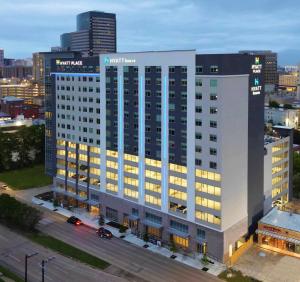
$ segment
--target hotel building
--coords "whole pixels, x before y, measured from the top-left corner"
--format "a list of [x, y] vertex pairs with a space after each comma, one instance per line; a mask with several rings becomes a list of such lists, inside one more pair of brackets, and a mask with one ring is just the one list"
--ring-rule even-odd
[[93, 213], [102, 214], [109, 220], [126, 225], [137, 235], [147, 233], [152, 240], [168, 244], [171, 240], [179, 247], [195, 252], [206, 252], [210, 257], [225, 262], [256, 228], [258, 219], [263, 215], [264, 203], [264, 95], [262, 71], [265, 57], [241, 54], [199, 55], [193, 50], [181, 51], [122, 53], [103, 54], [99, 57], [52, 60], [51, 75], [55, 117], [56, 147], [56, 172], [54, 176], [54, 191], [58, 199], [74, 206], [86, 208]]

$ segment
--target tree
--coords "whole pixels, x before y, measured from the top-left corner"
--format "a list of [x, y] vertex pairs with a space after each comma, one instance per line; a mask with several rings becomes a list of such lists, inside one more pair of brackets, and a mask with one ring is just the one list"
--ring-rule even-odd
[[300, 173], [296, 173], [298, 174], [294, 174], [293, 177], [293, 194], [295, 198], [300, 198]]
[[293, 109], [293, 106], [290, 104], [284, 104], [283, 108], [288, 109]]
[[279, 106], [280, 106], [278, 102], [274, 101], [271, 101], [270, 99], [269, 103], [269, 107], [274, 108], [279, 108]]

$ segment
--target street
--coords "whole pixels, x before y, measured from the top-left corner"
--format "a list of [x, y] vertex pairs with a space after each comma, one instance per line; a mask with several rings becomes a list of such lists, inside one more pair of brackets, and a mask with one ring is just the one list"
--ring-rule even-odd
[[100, 238], [96, 236], [95, 230], [85, 226], [81, 226], [77, 227], [66, 223], [63, 216], [53, 213], [47, 213], [46, 217], [48, 224], [39, 224], [39, 229], [45, 233], [69, 243], [107, 261], [113, 265], [115, 265], [131, 273], [148, 281], [168, 281], [172, 282], [179, 281], [198, 282], [205, 281], [221, 281], [216, 277], [207, 273], [185, 265], [173, 260], [151, 252], [131, 244], [118, 238], [114, 238], [110, 240]]
[[28, 260], [28, 280], [32, 282], [41, 281], [42, 279], [42, 270], [40, 265], [42, 260], [54, 256], [55, 258], [46, 264], [45, 271], [45, 282], [64, 282], [68, 281], [79, 282], [86, 281], [121, 282], [125, 282], [126, 280], [112, 275], [78, 262], [56, 253], [30, 241], [26, 238], [19, 235], [0, 224], [0, 264], [10, 269], [21, 277], [24, 277], [25, 254], [31, 254], [37, 252], [39, 253]]
[[[219, 278], [203, 271], [194, 268], [171, 259], [149, 251], [131, 244], [119, 238], [114, 238], [110, 240], [100, 238], [96, 236], [95, 230], [85, 226], [81, 226], [77, 227], [66, 223], [66, 217], [48, 210], [40, 206], [32, 205], [31, 200], [32, 196], [50, 190], [46, 187], [41, 189], [40, 188], [20, 191], [10, 191], [9, 194], [42, 210], [44, 218], [39, 225], [38, 229], [43, 232], [83, 250], [104, 260], [116, 267], [116, 271], [111, 273], [121, 276], [130, 281], [138, 281], [138, 278], [143, 281], [160, 282], [162, 281], [167, 282], [185, 281], [190, 282], [198, 282], [221, 281]], [[121, 274], [119, 270], [123, 270]]]

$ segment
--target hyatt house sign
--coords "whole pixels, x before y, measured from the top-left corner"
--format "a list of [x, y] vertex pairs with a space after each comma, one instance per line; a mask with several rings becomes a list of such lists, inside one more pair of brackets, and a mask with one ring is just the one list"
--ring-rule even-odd
[[104, 63], [105, 65], [112, 64], [132, 64], [136, 63], [136, 59], [131, 58], [121, 57], [111, 58], [107, 56], [108, 57], [104, 57]]

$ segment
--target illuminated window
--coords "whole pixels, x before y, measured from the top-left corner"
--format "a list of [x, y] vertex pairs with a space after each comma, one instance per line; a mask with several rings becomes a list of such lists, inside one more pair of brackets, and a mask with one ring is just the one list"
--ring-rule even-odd
[[201, 178], [217, 181], [221, 181], [221, 175], [217, 173], [207, 171], [198, 169], [196, 169], [196, 176]]
[[128, 173], [137, 174], [138, 174], [138, 168], [130, 165], [125, 164], [124, 167], [124, 171]]
[[145, 175], [146, 177], [158, 180], [161, 180], [161, 173], [149, 170], [145, 170]]
[[86, 151], [87, 151], [87, 145], [81, 144], [79, 144], [79, 150]]
[[148, 182], [145, 182], [145, 189], [151, 191], [159, 193], [161, 193], [161, 187], [160, 185]]
[[109, 179], [116, 180], [118, 179], [118, 175], [115, 173], [107, 171], [106, 173], [106, 177]]
[[91, 167], [89, 168], [90, 170], [90, 174], [91, 174], [95, 175], [100, 176], [100, 169]]
[[205, 198], [197, 196], [196, 197], [196, 201], [195, 201], [197, 205], [199, 205], [216, 210], [220, 210], [221, 208], [221, 203], [216, 201], [215, 201]]
[[107, 183], [106, 188], [107, 191], [116, 192], [118, 191], [118, 186], [111, 183]]
[[186, 201], [187, 199], [187, 193], [185, 192], [183, 192], [173, 189], [170, 188], [169, 191], [169, 196], [180, 200]]
[[128, 154], [124, 154], [124, 160], [126, 160], [134, 162], [138, 162], [139, 160], [138, 156]]
[[76, 143], [70, 142], [68, 142], [68, 147], [74, 149], [76, 149]]
[[66, 153], [65, 150], [57, 150], [57, 155], [61, 156], [65, 156]]
[[107, 150], [107, 156], [113, 157], [117, 158], [118, 156], [118, 152], [116, 151]]
[[[79, 160], [82, 161], [87, 162], [88, 157], [86, 156], [88, 155], [80, 154], [79, 155]], [[69, 151], [69, 153], [70, 153], [70, 152]]]
[[138, 179], [131, 178], [127, 177], [124, 177], [124, 183], [134, 186], [138, 186]]
[[196, 182], [196, 190], [200, 192], [206, 193], [218, 196], [222, 195], [221, 194], [221, 188], [216, 186], [209, 185], [204, 183]]
[[187, 187], [187, 180], [185, 179], [173, 176], [169, 176], [169, 183], [178, 185], [183, 187]]
[[169, 168], [170, 170], [175, 171], [177, 172], [186, 174], [187, 172], [187, 167], [178, 165], [176, 164], [172, 164], [172, 162], [169, 166]]
[[132, 198], [137, 199], [138, 197], [138, 191], [133, 190], [131, 189], [125, 188], [124, 191], [124, 195]]
[[90, 157], [90, 163], [100, 165], [100, 158], [94, 157]]
[[221, 218], [219, 216], [215, 216], [215, 215], [205, 212], [197, 210], [196, 211], [196, 219], [197, 219], [211, 223], [218, 225], [222, 224], [221, 223]]
[[189, 244], [189, 240], [188, 238], [184, 238], [176, 235], [170, 235], [172, 236], [171, 238], [173, 239], [171, 239], [174, 243], [176, 245], [183, 248], [188, 248]]
[[145, 202], [149, 204], [160, 206], [161, 206], [161, 199], [157, 197], [155, 197], [151, 195], [146, 194], [145, 197]]
[[90, 152], [96, 154], [100, 154], [100, 148], [98, 147], [90, 147]]
[[61, 169], [57, 169], [57, 175], [60, 176], [65, 176], [66, 174], [65, 170]]
[[113, 161], [106, 161], [106, 166], [111, 168], [118, 169], [118, 163]]
[[151, 166], [157, 167], [161, 167], [161, 161], [151, 159], [147, 158], [145, 158], [145, 164]]
[[64, 140], [58, 139], [57, 141], [57, 145], [61, 146], [65, 146], [66, 141]]

